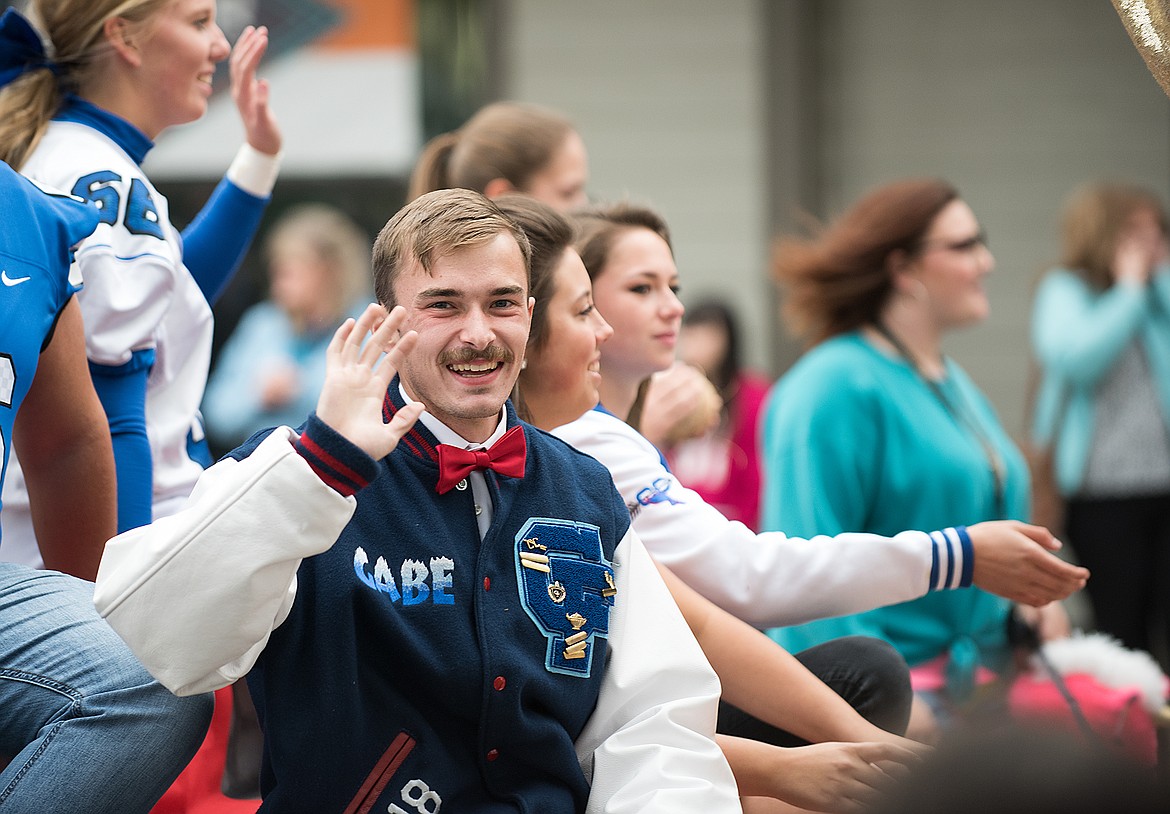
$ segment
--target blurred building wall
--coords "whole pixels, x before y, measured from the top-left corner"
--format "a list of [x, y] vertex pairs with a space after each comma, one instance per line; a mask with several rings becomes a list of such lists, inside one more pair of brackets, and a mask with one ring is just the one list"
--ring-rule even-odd
[[[219, 0], [225, 33], [234, 43], [244, 24], [268, 25], [271, 45], [259, 72], [271, 85], [270, 100], [284, 135], [282, 178], [382, 178], [408, 175], [421, 145], [419, 57], [416, 49], [414, 0]], [[235, 155], [244, 133], [227, 87], [227, 63], [217, 69], [217, 92], [202, 120], [168, 130], [147, 158], [146, 168], [155, 179], [187, 181], [219, 177]]]
[[947, 347], [991, 396], [1010, 430], [1022, 430], [1028, 364], [1027, 321], [1033, 281], [1057, 252], [1057, 219], [1062, 200], [1078, 183], [1102, 177], [1138, 181], [1170, 200], [1170, 105], [1130, 43], [1112, 5], [1104, 0], [730, 0], [593, 0], [587, 3], [509, 0], [501, 40], [504, 96], [561, 108], [575, 120], [590, 150], [593, 196], [608, 199], [626, 196], [658, 206], [673, 229], [686, 300], [713, 291], [733, 299], [748, 324], [750, 361], [778, 373], [799, 351], [779, 327], [766, 266], [771, 235], [794, 226], [798, 209], [823, 218], [839, 212], [868, 187], [907, 175], [941, 175], [957, 184], [986, 226], [999, 265], [989, 284], [993, 313], [987, 324], [955, 336]]
[[574, 120], [590, 153], [590, 196], [607, 201], [625, 198], [657, 207], [669, 222], [686, 301], [709, 292], [731, 297], [745, 320], [754, 362], [765, 366], [771, 289], [764, 273], [769, 228], [764, 167], [766, 144], [763, 57], [766, 33], [760, 30], [761, 8], [754, 0], [679, 0], [559, 2], [512, 0], [500, 49], [505, 65], [503, 86], [506, 96], [558, 108]]

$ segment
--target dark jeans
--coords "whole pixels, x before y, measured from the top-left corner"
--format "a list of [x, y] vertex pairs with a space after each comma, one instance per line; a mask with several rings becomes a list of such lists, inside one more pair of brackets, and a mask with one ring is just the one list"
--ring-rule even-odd
[[[912, 697], [908, 667], [900, 654], [890, 645], [882, 640], [861, 636], [851, 636], [829, 641], [796, 654], [796, 658], [868, 720], [880, 728], [899, 735], [904, 735], [909, 719]], [[717, 729], [719, 733], [737, 736], [781, 746], [802, 746], [809, 742], [759, 720], [729, 704], [721, 701]], [[783, 686], [776, 690], [783, 693]]]
[[1097, 629], [1117, 637], [1126, 647], [1147, 650], [1161, 660], [1164, 668], [1168, 666], [1166, 637], [1170, 634], [1170, 493], [1144, 497], [1109, 499], [1074, 498], [1067, 502], [1066, 535], [1080, 562], [1092, 572], [1085, 590], [1092, 604]]

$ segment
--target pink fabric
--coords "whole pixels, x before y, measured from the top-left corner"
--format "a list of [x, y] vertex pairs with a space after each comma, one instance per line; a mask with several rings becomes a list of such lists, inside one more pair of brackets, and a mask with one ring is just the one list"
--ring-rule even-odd
[[[910, 669], [910, 677], [912, 688], [915, 692], [930, 692], [942, 690], [946, 684], [945, 671], [948, 655], [944, 654], [932, 660], [916, 666]], [[974, 679], [975, 686], [981, 686], [997, 679], [999, 675], [981, 665], [976, 667]]]
[[[1140, 693], [1136, 688], [1112, 688], [1101, 683], [1093, 676], [1078, 673], [1065, 676], [1065, 682], [1093, 730], [1105, 743], [1114, 745], [1152, 767], [1157, 761], [1157, 737], [1153, 720], [1142, 704]], [[1047, 723], [1081, 736], [1067, 702], [1053, 683], [1047, 678], [1023, 676], [1014, 682], [1009, 693], [1009, 707], [1013, 715], [1022, 720]]]
[[[760, 414], [771, 383], [754, 373], [740, 373], [736, 383], [737, 389], [732, 402], [729, 426], [718, 428], [706, 437], [681, 443], [665, 453], [671, 470], [685, 486], [694, 490], [729, 519], [742, 522], [754, 531], [759, 531], [761, 478], [759, 432]], [[716, 465], [701, 465], [714, 454], [725, 457]], [[706, 445], [707, 449], [701, 452], [696, 445]]]

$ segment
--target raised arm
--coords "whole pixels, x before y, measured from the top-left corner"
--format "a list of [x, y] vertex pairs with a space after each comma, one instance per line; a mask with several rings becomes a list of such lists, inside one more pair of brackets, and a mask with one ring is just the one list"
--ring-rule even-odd
[[1048, 273], [1037, 290], [1032, 317], [1031, 334], [1034, 351], [1043, 368], [1085, 386], [1097, 381], [1108, 371], [1139, 328], [1148, 303], [1148, 292], [1145, 280], [1121, 279], [1105, 292], [1094, 293], [1082, 279], [1071, 272], [1059, 269]]
[[[406, 407], [388, 424], [382, 423], [381, 402], [397, 365], [416, 339], [413, 332], [396, 339], [403, 315], [400, 309], [388, 318], [381, 306], [370, 306], [358, 321], [348, 320], [337, 332], [327, 351], [327, 374], [317, 413], [299, 439], [290, 428], [279, 428], [239, 460], [229, 457], [203, 474], [184, 511], [110, 540], [98, 574], [95, 604], [153, 674], [176, 694], [191, 694], [226, 685], [245, 674], [262, 651], [272, 630], [284, 621], [295, 598], [297, 570], [302, 559], [330, 548], [354, 512], [353, 492], [377, 475], [376, 459], [388, 454], [417, 418], [421, 407]], [[335, 450], [350, 457], [358, 482], [341, 483], [320, 468], [321, 456], [305, 449], [310, 432], [315, 452]], [[373, 331], [364, 349], [360, 341]]]
[[278, 172], [282, 135], [269, 104], [269, 86], [266, 80], [257, 78], [256, 71], [268, 45], [267, 28], [249, 26], [244, 30], [233, 49], [229, 65], [232, 92], [245, 132], [246, 140], [225, 176], [205, 205], [183, 232], [183, 259], [209, 302], [215, 303], [242, 259], [257, 229], [268, 202]]
[[[29, 493], [33, 524], [45, 566], [88, 580], [94, 580], [105, 542], [117, 530], [114, 460], [105, 414], [92, 385], [86, 361], [84, 330], [79, 306], [74, 296], [63, 309], [50, 342], [40, 356], [38, 368], [14, 424], [14, 443], [21, 461]], [[68, 495], [68, 504], [62, 504], [62, 495]]]

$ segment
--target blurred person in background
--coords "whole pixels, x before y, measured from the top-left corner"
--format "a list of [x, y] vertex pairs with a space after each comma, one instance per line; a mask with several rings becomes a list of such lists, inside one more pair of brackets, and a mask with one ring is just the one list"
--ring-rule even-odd
[[[871, 191], [815, 239], [783, 239], [777, 247], [775, 272], [786, 293], [786, 314], [794, 331], [813, 346], [776, 385], [768, 401], [763, 435], [765, 476], [763, 528], [802, 534], [838, 534], [852, 528], [885, 535], [903, 528], [932, 528], [1029, 517], [1029, 476], [1023, 457], [998, 420], [992, 406], [959, 365], [943, 353], [942, 342], [947, 333], [982, 322], [990, 311], [984, 284], [995, 264], [976, 216], [951, 185], [936, 179], [898, 181]], [[1009, 666], [1008, 625], [1012, 603], [968, 582], [964, 587], [861, 613], [770, 632], [787, 649], [797, 650], [847, 635], [872, 635], [893, 644], [909, 663], [916, 694], [910, 736], [929, 741], [972, 696], [973, 688]], [[1068, 619], [1058, 602], [1025, 610], [1043, 639], [1067, 633]], [[946, 574], [971, 567], [964, 558], [946, 566]]]
[[584, 143], [568, 119], [559, 113], [540, 106], [502, 100], [483, 107], [458, 130], [434, 137], [425, 145], [410, 179], [408, 199], [413, 199], [427, 192], [447, 188], [468, 188], [492, 198], [511, 192], [521, 192], [564, 212], [587, 205], [588, 162]]
[[297, 425], [316, 405], [325, 373], [325, 350], [336, 328], [348, 316], [359, 316], [370, 296], [369, 237], [342, 211], [322, 204], [306, 204], [287, 211], [274, 226], [263, 243], [270, 284], [268, 299], [249, 308], [223, 347], [208, 383], [203, 405], [210, 441], [221, 449], [233, 449], [256, 431], [270, 426]]
[[1035, 406], [1032, 441], [1051, 456], [1049, 470], [1064, 504], [1064, 529], [1077, 558], [1095, 574], [1087, 589], [1097, 628], [1118, 638], [1126, 647], [1147, 650], [1160, 659], [1164, 670], [1170, 663], [1167, 644], [1170, 633], [1170, 282], [1165, 211], [1157, 197], [1146, 189], [1114, 183], [1097, 183], [1078, 190], [1068, 201], [1064, 210], [1061, 266], [1050, 270], [1041, 281], [1033, 304], [1032, 341], [1042, 376]]
[[[717, 738], [734, 772], [746, 811], [773, 811], [781, 801], [819, 811], [852, 811], [874, 798], [890, 784], [888, 772], [917, 761], [917, 746], [866, 721], [836, 694], [766, 636], [702, 598], [668, 570], [659, 567], [670, 592], [720, 679], [723, 697], [751, 712], [756, 726], [750, 739], [721, 735]], [[530, 278], [535, 303], [525, 361], [512, 396], [520, 417], [549, 432], [593, 409], [598, 402], [600, 348], [614, 332], [594, 304], [589, 276], [572, 243], [572, 225], [550, 208], [526, 196], [507, 195], [495, 202], [527, 235], [532, 248]]]
[[[492, 198], [515, 192], [526, 194], [564, 214], [587, 205], [588, 160], [584, 142], [567, 117], [542, 106], [506, 101], [485, 105], [458, 130], [434, 137], [424, 147], [411, 178], [408, 194], [409, 200], [429, 191], [447, 188], [469, 188]], [[631, 418], [647, 438], [661, 449], [684, 439], [703, 435], [718, 422], [720, 405], [716, 391], [697, 368], [680, 363], [656, 372], [653, 383], [644, 381], [637, 401], [623, 418]]]
[[719, 300], [706, 300], [687, 308], [679, 334], [678, 355], [682, 361], [704, 372], [721, 397], [723, 406], [717, 426], [700, 437], [680, 441], [666, 449], [668, 463], [675, 474], [730, 520], [738, 520], [754, 531], [759, 530], [759, 506], [761, 479], [758, 433], [760, 414], [771, 382], [742, 366], [739, 327], [731, 306]]
[[[797, 539], [779, 531], [758, 534], [722, 515], [666, 468], [656, 448], [621, 418], [646, 377], [673, 364], [674, 343], [684, 311], [676, 293], [680, 275], [673, 258], [669, 229], [658, 214], [644, 207], [618, 203], [577, 214], [577, 247], [592, 281], [594, 299], [615, 333], [600, 349], [601, 407], [555, 429], [555, 434], [605, 464], [631, 512], [634, 528], [653, 555], [695, 590], [725, 610], [757, 627], [797, 624], [819, 618], [857, 612], [938, 592], [945, 595], [972, 583], [1020, 601], [1041, 605], [1082, 587], [1086, 572], [1059, 560], [1046, 549], [1060, 546], [1046, 531], [1014, 521], [982, 523], [965, 530], [941, 526], [935, 531], [886, 532], [892, 536], [846, 532], [831, 538]], [[899, 731], [909, 713], [909, 700], [901, 695], [907, 665], [891, 645], [868, 636], [830, 641], [797, 654], [797, 658], [883, 729]], [[750, 725], [737, 710], [725, 709], [720, 721], [724, 732]]]

